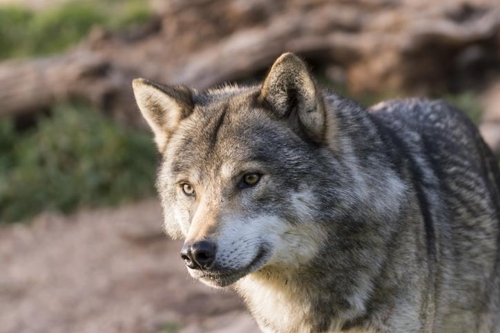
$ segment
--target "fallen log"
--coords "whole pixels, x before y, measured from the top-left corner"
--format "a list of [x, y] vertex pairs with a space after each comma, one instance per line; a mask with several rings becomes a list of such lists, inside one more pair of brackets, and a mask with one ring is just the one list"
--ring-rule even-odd
[[283, 52], [292, 51], [305, 57], [316, 71], [332, 65], [344, 70], [347, 88], [353, 93], [395, 91], [405, 94], [435, 94], [472, 88], [477, 90], [487, 86], [489, 77], [500, 74], [500, 10], [496, 0], [443, 1], [438, 3], [429, 0], [421, 2], [381, 0], [375, 1], [271, 1], [253, 0], [236, 2], [225, 0], [216, 1], [193, 0], [166, 3], [161, 15], [138, 33], [110, 33], [97, 29], [92, 32], [87, 40], [65, 54], [49, 58], [4, 62], [0, 64], [0, 116], [29, 114], [49, 106], [58, 100], [77, 97], [86, 99], [96, 106], [120, 119], [135, 123], [142, 124], [133, 101], [130, 80], [135, 77], [144, 77], [164, 82], [189, 85], [201, 90], [228, 81], [236, 81], [254, 77], [263, 71]]

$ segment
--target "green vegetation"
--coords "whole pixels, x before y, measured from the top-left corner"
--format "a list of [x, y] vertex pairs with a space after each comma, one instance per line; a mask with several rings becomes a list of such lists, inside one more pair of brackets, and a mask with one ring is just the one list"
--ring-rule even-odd
[[181, 325], [177, 324], [179, 323], [172, 322], [168, 322], [161, 326], [161, 327], [159, 332], [164, 333], [174, 333], [178, 332], [181, 328]]
[[58, 6], [50, 7], [44, 10], [37, 12], [18, 6], [0, 6], [0, 59], [52, 54], [59, 52], [77, 43], [86, 36], [92, 27], [101, 26], [110, 29], [122, 29], [129, 26], [142, 23], [150, 19], [152, 15], [146, 0], [90, 0], [84, 1], [70, 0]]
[[97, 111], [82, 104], [64, 104], [54, 108], [51, 116], [44, 116], [38, 119], [36, 127], [20, 133], [14, 129], [14, 125], [11, 119], [0, 120], [0, 222], [11, 222], [26, 219], [42, 211], [56, 211], [66, 213], [82, 206], [93, 206], [114, 205], [153, 194], [156, 153], [150, 134], [120, 127]]
[[443, 99], [465, 112], [473, 122], [477, 125], [479, 125], [481, 118], [482, 112], [482, 108], [479, 101], [478, 95], [472, 92], [464, 92], [459, 94], [453, 95], [447, 95], [443, 97]]
[[[81, 206], [98, 206], [113, 205], [154, 194], [154, 171], [156, 152], [149, 133], [144, 133], [118, 126], [98, 112], [81, 103], [67, 103], [56, 106], [48, 116], [39, 117], [34, 127], [20, 131], [15, 128], [13, 119], [0, 117], [0, 223], [24, 220], [42, 211], [70, 212]], [[35, 11], [19, 6], [0, 6], [0, 59], [30, 57], [57, 53], [81, 41], [94, 26], [117, 30], [146, 22], [152, 15], [147, 0], [68, 0], [60, 5], [50, 6], [40, 11]]]

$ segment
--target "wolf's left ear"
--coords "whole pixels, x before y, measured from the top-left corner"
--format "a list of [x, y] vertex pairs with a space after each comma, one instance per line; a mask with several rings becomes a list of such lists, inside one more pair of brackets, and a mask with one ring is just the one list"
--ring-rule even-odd
[[308, 138], [317, 143], [321, 142], [325, 139], [326, 123], [326, 117], [323, 99], [319, 91], [304, 62], [295, 55], [291, 53], [285, 53], [276, 60], [266, 78], [261, 89], [259, 100], [275, 114], [278, 118], [288, 120], [293, 129], [306, 134]]
[[167, 142], [172, 133], [177, 127], [181, 120], [188, 117], [192, 113], [193, 109], [192, 91], [188, 88], [183, 86], [166, 86], [144, 79], [136, 79], [132, 82], [135, 98], [140, 110], [145, 119], [150, 126], [155, 136], [155, 141], [160, 152], [163, 152]]

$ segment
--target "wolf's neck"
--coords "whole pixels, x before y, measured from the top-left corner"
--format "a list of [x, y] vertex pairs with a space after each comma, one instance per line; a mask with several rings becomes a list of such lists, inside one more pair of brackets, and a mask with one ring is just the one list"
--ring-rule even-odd
[[402, 175], [396, 166], [392, 164], [392, 159], [389, 155], [391, 148], [383, 140], [380, 130], [367, 110], [353, 102], [331, 94], [326, 100], [335, 116], [337, 129], [333, 144], [337, 150], [337, 160], [339, 164], [334, 167], [331, 173], [342, 179], [337, 182], [336, 189], [344, 193], [340, 199], [344, 205], [343, 214], [347, 220], [356, 223], [364, 222], [383, 223], [385, 228], [392, 222], [397, 221], [397, 217], [406, 198], [408, 189]]
[[293, 332], [302, 333], [330, 331], [335, 332], [340, 331], [349, 320], [362, 316], [365, 311], [364, 306], [370, 287], [367, 283], [365, 290], [361, 288], [348, 296], [334, 290], [334, 286], [339, 284], [332, 281], [332, 273], [327, 277], [317, 268], [310, 268], [314, 272], [288, 272], [294, 275], [284, 275], [281, 270], [265, 269], [244, 278], [237, 283], [236, 290], [244, 299], [247, 305], [264, 332]]
[[244, 278], [237, 283], [236, 290], [244, 299], [249, 309], [261, 328], [263, 332], [291, 332], [304, 333], [313, 331], [312, 328], [311, 317], [314, 312], [309, 303], [310, 295], [304, 296], [303, 285], [298, 284], [293, 280], [277, 272], [264, 271], [252, 274]]

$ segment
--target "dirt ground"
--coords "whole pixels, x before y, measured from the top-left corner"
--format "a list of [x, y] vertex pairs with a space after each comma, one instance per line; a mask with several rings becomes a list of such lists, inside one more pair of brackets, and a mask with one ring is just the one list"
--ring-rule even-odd
[[161, 231], [161, 211], [157, 201], [151, 200], [117, 209], [106, 209], [82, 212], [70, 217], [47, 215], [39, 216], [31, 225], [20, 224], [0, 228], [0, 333], [113, 333], [117, 332], [140, 333], [253, 333], [260, 332], [236, 295], [228, 291], [217, 291], [191, 279], [178, 255], [181, 243], [169, 240]]

